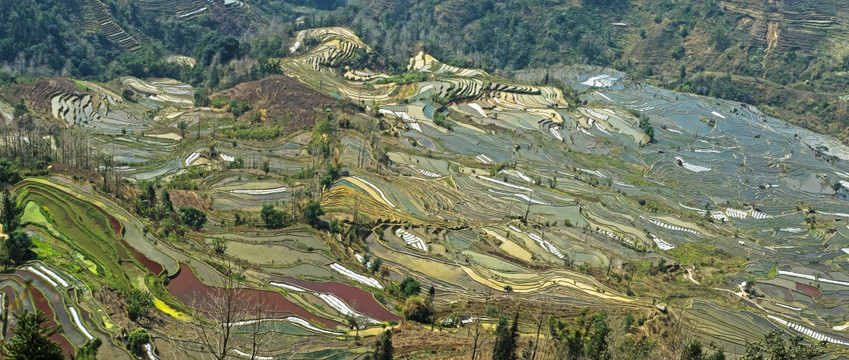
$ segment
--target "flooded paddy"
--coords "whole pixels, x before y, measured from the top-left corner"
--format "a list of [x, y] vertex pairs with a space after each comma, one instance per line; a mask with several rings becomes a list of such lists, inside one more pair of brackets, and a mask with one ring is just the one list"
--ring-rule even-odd
[[[189, 306], [200, 307], [211, 306], [216, 293], [223, 290], [202, 283], [197, 277], [189, 265], [181, 264], [179, 274], [167, 284], [169, 292]], [[244, 289], [247, 303], [255, 303], [262, 306], [264, 312], [278, 316], [285, 314], [292, 314], [304, 319], [317, 322], [331, 329], [341, 325], [335, 321], [315, 316], [288, 300], [280, 293], [269, 291], [248, 289]]]

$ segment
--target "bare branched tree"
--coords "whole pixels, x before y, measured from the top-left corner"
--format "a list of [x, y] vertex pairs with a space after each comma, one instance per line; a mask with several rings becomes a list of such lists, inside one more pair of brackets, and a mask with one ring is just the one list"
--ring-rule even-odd
[[226, 273], [220, 287], [210, 287], [203, 291], [195, 294], [195, 299], [191, 305], [195, 312], [194, 333], [195, 342], [201, 345], [205, 354], [201, 357], [209, 356], [215, 360], [225, 360], [240, 354], [239, 358], [248, 358], [252, 360], [265, 359], [260, 355], [270, 347], [272, 330], [265, 326], [264, 322], [284, 320], [275, 318], [275, 310], [271, 309], [267, 297], [261, 292], [244, 287], [238, 277], [232, 264], [228, 263]]
[[[470, 334], [473, 338], [473, 347], [471, 360], [476, 360], [482, 355], [483, 351], [479, 351], [482, 346], [486, 336], [487, 330], [481, 327], [482, 314], [478, 314], [473, 320], [474, 326], [469, 328]], [[485, 299], [484, 306], [484, 312], [488, 308], [489, 302], [492, 296], [492, 290], [488, 288], [487, 289], [484, 295]]]
[[531, 360], [536, 360], [538, 351], [540, 347], [541, 333], [543, 326], [548, 319], [547, 308], [548, 298], [544, 295], [537, 299], [538, 314], [534, 314], [533, 319], [537, 326], [535, 339], [533, 342], [533, 346], [531, 352]]

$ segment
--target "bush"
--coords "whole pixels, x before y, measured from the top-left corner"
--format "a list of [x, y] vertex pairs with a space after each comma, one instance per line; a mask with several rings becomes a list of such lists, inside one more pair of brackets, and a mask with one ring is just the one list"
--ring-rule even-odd
[[304, 211], [304, 214], [307, 220], [308, 224], [314, 227], [317, 227], [320, 221], [319, 217], [325, 213], [318, 201], [310, 201], [307, 205]]
[[146, 316], [149, 311], [153, 306], [153, 297], [149, 292], [136, 289], [131, 289], [124, 294], [127, 300], [126, 310], [128, 315], [131, 320], [136, 321], [138, 318]]
[[186, 173], [174, 175], [169, 182], [168, 187], [169, 189], [192, 190], [197, 190], [198, 186], [197, 182], [192, 180], [207, 176], [209, 174], [209, 170], [203, 166], [191, 166]]
[[75, 359], [78, 360], [96, 360], [96, 356], [98, 352], [99, 348], [102, 344], [102, 340], [99, 338], [93, 338], [95, 339], [86, 342], [79, 350]]
[[207, 215], [203, 212], [195, 208], [191, 207], [183, 207], [179, 209], [181, 217], [182, 222], [195, 230], [200, 230], [204, 225], [207, 221]]
[[415, 279], [411, 277], [406, 277], [401, 283], [399, 287], [401, 291], [405, 297], [409, 297], [420, 294], [421, 288], [420, 283]]
[[433, 120], [436, 125], [444, 128], [450, 131], [453, 131], [453, 123], [447, 120], [446, 119], [445, 115], [441, 112], [436, 111], [433, 116]]
[[0, 187], [4, 188], [8, 186], [16, 183], [21, 180], [21, 176], [18, 170], [16, 165], [11, 161], [4, 158], [0, 160]]
[[261, 211], [261, 218], [267, 228], [281, 228], [286, 226], [288, 215], [286, 212], [274, 209], [273, 204], [269, 203], [265, 203]]
[[255, 111], [250, 114], [249, 113], [248, 120], [252, 123], [257, 123], [261, 122], [262, 118], [262, 113]]
[[124, 89], [122, 93], [122, 97], [126, 100], [130, 102], [135, 103], [136, 101], [135, 97], [135, 93], [132, 90], [128, 89]]
[[339, 169], [329, 164], [327, 169], [320, 179], [320, 182], [323, 187], [329, 187], [333, 181], [337, 179], [339, 175]]
[[427, 323], [429, 316], [429, 310], [423, 298], [419, 296], [412, 296], [406, 299], [403, 311], [405, 319], [415, 321], [422, 323]]
[[148, 333], [145, 329], [140, 328], [130, 332], [128, 338], [128, 347], [131, 352], [139, 356], [144, 356], [144, 352], [143, 345], [144, 345], [150, 342], [150, 337]]
[[240, 169], [244, 167], [244, 161], [241, 157], [237, 157], [229, 164], [229, 168], [232, 169]]
[[226, 105], [228, 104], [229, 100], [226, 98], [222, 96], [216, 96], [212, 102], [212, 106], [216, 108], [222, 108]]
[[248, 111], [252, 109], [252, 104], [248, 102], [241, 102], [234, 99], [229, 102], [229, 111], [233, 114], [235, 118], [237, 118]]
[[223, 254], [226, 251], [227, 247], [227, 240], [223, 238], [216, 238], [212, 240], [213, 250], [214, 248], [215, 253], [219, 254]]
[[655, 142], [654, 133], [654, 127], [650, 124], [649, 120], [650, 120], [648, 116], [638, 111], [639, 110], [629, 109], [628, 111], [633, 115], [639, 119], [639, 126], [642, 131], [650, 138], [650, 142]]
[[232, 138], [246, 140], [268, 140], [276, 138], [281, 135], [281, 128], [274, 126], [251, 127], [246, 124], [238, 123], [233, 128], [224, 130], [224, 135], [229, 138]]

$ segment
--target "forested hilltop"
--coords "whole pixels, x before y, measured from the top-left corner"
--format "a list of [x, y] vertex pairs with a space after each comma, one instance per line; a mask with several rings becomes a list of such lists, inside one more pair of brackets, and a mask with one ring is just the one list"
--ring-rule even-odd
[[[0, 12], [0, 83], [26, 82], [35, 77], [68, 76], [106, 81], [122, 75], [190, 78], [195, 59], [180, 58], [180, 54], [194, 58], [205, 51], [209, 55], [202, 58], [207, 64], [213, 60], [211, 54], [220, 55], [214, 60], [219, 64], [226, 64], [233, 58], [265, 56], [269, 57], [284, 56], [292, 28], [318, 26], [313, 16], [337, 8], [343, 1], [316, 1], [312, 0], [280, 1], [262, 0], [246, 2], [239, 1], [169, 0], [22, 0], [13, 3], [4, 1], [4, 11]], [[256, 41], [253, 47], [262, 49], [252, 52], [250, 40]], [[295, 26], [296, 17], [306, 17], [300, 20]]]

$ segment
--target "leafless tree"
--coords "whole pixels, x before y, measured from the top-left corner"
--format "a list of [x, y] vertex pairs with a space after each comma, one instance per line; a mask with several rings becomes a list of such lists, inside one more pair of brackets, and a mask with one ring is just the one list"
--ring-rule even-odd
[[537, 305], [539, 310], [537, 314], [533, 316], [533, 320], [537, 326], [535, 339], [533, 343], [533, 347], [531, 351], [531, 360], [536, 360], [537, 353], [540, 347], [541, 335], [542, 328], [549, 316], [546, 311], [547, 307], [548, 299], [544, 294], [542, 297], [537, 299]]
[[269, 348], [272, 333], [262, 324], [269, 321], [279, 321], [283, 319], [274, 319], [275, 311], [270, 308], [264, 296], [255, 290], [245, 288], [235, 275], [234, 265], [227, 263], [227, 270], [220, 287], [208, 288], [205, 292], [196, 294], [192, 306], [195, 316], [193, 329], [195, 341], [201, 345], [205, 354], [216, 360], [230, 359], [238, 353], [241, 358], [260, 359], [262, 353]]
[[[482, 355], [483, 351], [479, 351], [483, 344], [487, 331], [481, 327], [481, 319], [483, 314], [479, 314], [473, 319], [474, 326], [469, 329], [470, 334], [473, 338], [473, 344], [472, 355], [471, 360], [476, 360]], [[485, 300], [483, 308], [485, 312], [488, 307], [489, 302], [492, 296], [492, 290], [488, 288], [487, 289], [484, 295]]]

